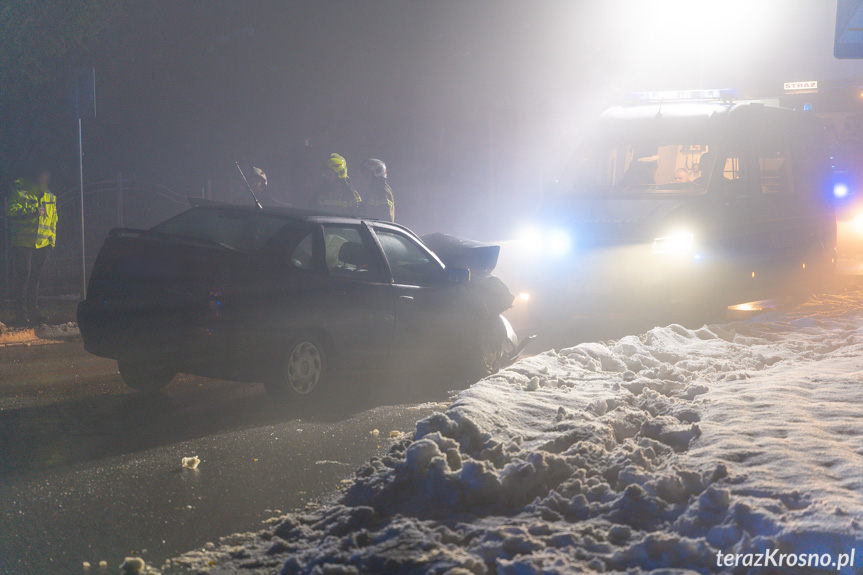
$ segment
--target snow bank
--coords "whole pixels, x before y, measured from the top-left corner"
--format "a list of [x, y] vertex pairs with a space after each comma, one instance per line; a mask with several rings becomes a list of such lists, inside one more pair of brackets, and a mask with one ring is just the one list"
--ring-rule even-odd
[[43, 324], [36, 327], [20, 328], [8, 328], [0, 323], [0, 347], [15, 346], [27, 346], [61, 342], [80, 338], [80, 332], [76, 323], [69, 322], [64, 324], [54, 325]]
[[716, 552], [844, 553], [863, 545], [863, 427], [860, 422], [863, 399], [863, 291], [819, 298], [791, 313], [769, 313], [751, 320], [690, 330], [674, 324], [614, 342], [585, 344], [528, 358], [462, 392], [448, 409], [418, 422], [413, 438], [398, 441], [386, 457], [371, 459], [338, 502], [315, 511], [285, 516], [262, 532], [228, 537], [220, 545], [186, 554], [171, 564], [208, 573], [273, 573], [352, 574], [356, 573], [517, 574], [622, 571], [634, 573], [670, 569], [717, 573]]

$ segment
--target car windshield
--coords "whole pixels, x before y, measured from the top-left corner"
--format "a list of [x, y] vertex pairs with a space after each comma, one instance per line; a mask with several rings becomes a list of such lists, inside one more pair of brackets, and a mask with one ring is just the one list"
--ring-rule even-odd
[[584, 157], [580, 166], [577, 181], [579, 188], [603, 189], [631, 193], [652, 193], [697, 192], [706, 189], [713, 160], [713, 155], [706, 144], [681, 143], [631, 143], [612, 144]]
[[228, 248], [246, 252], [258, 251], [283, 228], [289, 223], [283, 218], [261, 213], [237, 210], [198, 207], [184, 212], [154, 227], [151, 231], [216, 243]]

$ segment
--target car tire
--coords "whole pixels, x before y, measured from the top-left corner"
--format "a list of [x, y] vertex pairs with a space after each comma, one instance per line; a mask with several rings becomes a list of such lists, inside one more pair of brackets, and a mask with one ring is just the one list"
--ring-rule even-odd
[[146, 392], [153, 392], [158, 391], [169, 385], [176, 375], [177, 371], [169, 366], [159, 365], [158, 360], [149, 359], [124, 359], [118, 360], [118, 366], [121, 377], [126, 385], [136, 390]]
[[277, 398], [293, 397], [303, 399], [319, 395], [321, 389], [327, 382], [330, 370], [330, 361], [329, 354], [324, 346], [318, 338], [311, 334], [304, 334], [292, 340], [288, 346], [286, 355], [279, 360], [275, 373], [265, 384], [265, 388], [270, 395]]

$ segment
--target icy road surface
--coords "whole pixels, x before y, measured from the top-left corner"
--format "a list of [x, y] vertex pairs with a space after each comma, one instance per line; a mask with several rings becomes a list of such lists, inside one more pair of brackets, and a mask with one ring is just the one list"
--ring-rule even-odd
[[646, 571], [671, 567], [716, 574], [716, 552], [847, 553], [856, 548], [856, 563], [841, 572], [858, 573], [863, 560], [863, 290], [818, 298], [790, 313], [772, 312], [750, 320], [688, 330], [675, 324], [607, 343], [588, 343], [531, 357], [461, 393], [448, 409], [419, 421], [413, 438], [399, 443], [386, 456], [372, 458], [338, 502], [306, 513], [292, 513], [262, 531], [227, 537], [217, 546], [188, 553], [162, 569], [167, 572], [270, 574], [444, 573], [454, 575]]
[[[123, 387], [114, 363], [85, 354], [80, 342], [0, 349], [0, 575], [80, 575], [84, 560], [92, 564], [89, 574], [117, 573], [124, 556], [139, 554], [149, 563], [161, 564], [165, 559], [239, 529], [259, 529], [265, 519], [332, 495], [371, 456], [385, 453], [394, 441], [388, 437], [391, 430], [412, 431], [417, 419], [433, 413], [435, 406], [417, 402], [447, 398], [446, 392], [402, 389], [344, 393], [325, 404], [304, 408], [272, 402], [260, 386], [181, 376], [162, 393], [150, 398]], [[197, 469], [183, 468], [183, 458], [199, 457]], [[103, 559], [110, 568], [107, 572], [97, 567]]]

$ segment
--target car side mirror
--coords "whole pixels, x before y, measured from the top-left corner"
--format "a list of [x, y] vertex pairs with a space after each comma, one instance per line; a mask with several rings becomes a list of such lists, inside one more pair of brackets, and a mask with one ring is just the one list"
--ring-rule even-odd
[[470, 269], [451, 268], [447, 268], [447, 278], [450, 283], [459, 284], [465, 284], [469, 283], [470, 279]]

